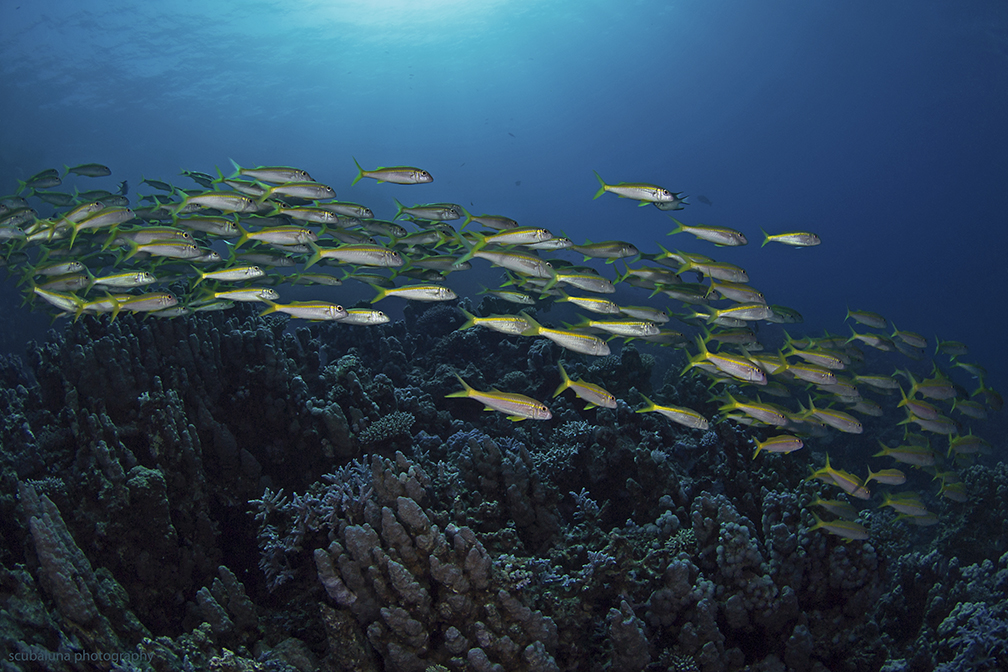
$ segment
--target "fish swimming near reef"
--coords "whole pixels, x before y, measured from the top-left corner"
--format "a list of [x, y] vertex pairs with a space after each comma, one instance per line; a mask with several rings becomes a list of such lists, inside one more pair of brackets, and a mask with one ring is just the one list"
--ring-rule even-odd
[[484, 404], [484, 410], [496, 411], [508, 414], [507, 418], [515, 422], [527, 419], [548, 420], [553, 416], [548, 407], [534, 399], [517, 393], [506, 393], [495, 389], [485, 392], [477, 390], [472, 387], [456, 374], [456, 377], [463, 386], [464, 390], [447, 394], [445, 398], [472, 398]]
[[354, 158], [359, 173], [352, 182], [351, 186], [355, 184], [361, 179], [365, 177], [374, 179], [379, 183], [387, 182], [397, 184], [421, 184], [433, 182], [433, 176], [425, 170], [409, 166], [379, 167], [373, 170], [364, 170]]

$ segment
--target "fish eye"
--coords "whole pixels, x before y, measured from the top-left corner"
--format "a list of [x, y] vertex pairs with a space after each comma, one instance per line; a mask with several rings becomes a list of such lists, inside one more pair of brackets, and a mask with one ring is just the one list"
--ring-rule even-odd
[[337, 304], [335, 307], [335, 311], [337, 312], [341, 312], [344, 310], [342, 306]]

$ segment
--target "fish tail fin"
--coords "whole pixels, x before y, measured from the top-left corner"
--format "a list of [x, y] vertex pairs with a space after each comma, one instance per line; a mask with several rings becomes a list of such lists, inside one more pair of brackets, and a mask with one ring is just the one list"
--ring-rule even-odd
[[191, 289], [195, 289], [207, 276], [207, 274], [194, 265], [190, 265], [191, 267], [196, 273], [198, 277], [194, 282]]
[[641, 393], [641, 397], [645, 400], [646, 406], [640, 409], [636, 409], [636, 413], [642, 413], [654, 411], [657, 405], [649, 398], [645, 395]]
[[356, 166], [358, 170], [357, 176], [352, 180], [351, 186], [355, 185], [358, 181], [364, 177], [364, 171], [363, 169], [354, 157], [352, 157]]
[[[473, 258], [476, 251], [475, 244], [469, 242], [467, 238], [459, 232], [455, 232], [454, 236], [455, 240], [461, 244], [466, 249], [466, 253], [455, 261], [453, 265], [459, 265]], [[485, 246], [485, 236], [483, 243]], [[480, 235], [474, 233], [471, 235]]]
[[554, 269], [550, 268], [550, 277], [549, 281], [545, 284], [543, 288], [543, 293], [551, 289], [558, 283], [559, 279], [558, 275]]
[[385, 288], [376, 286], [375, 288], [377, 292], [376, 296], [369, 302], [373, 304], [385, 298], [388, 294], [388, 290]]
[[699, 347], [700, 351], [699, 355], [703, 355], [703, 358], [706, 359], [706, 356], [710, 354], [705, 341], [699, 334], [696, 338], [696, 341]]
[[254, 203], [258, 206], [262, 205], [266, 200], [270, 198], [276, 189], [283, 185], [278, 185], [276, 186], [270, 187], [265, 190], [262, 195], [261, 195], [254, 200]]
[[672, 235], [680, 233], [685, 231], [684, 226], [680, 221], [670, 215], [669, 214], [669, 218], [673, 220], [678, 226], [666, 235]]
[[456, 373], [455, 376], [457, 379], [463, 386], [463, 390], [447, 394], [444, 398], [457, 398], [466, 397], [470, 396], [470, 392], [474, 390], [468, 383], [461, 378], [461, 376]]
[[108, 236], [100, 249], [100, 252], [103, 252], [113, 245], [116, 239], [118, 232], [118, 225], [111, 227], [111, 228]]
[[237, 241], [233, 244], [233, 249], [236, 250], [249, 240], [250, 233], [242, 226], [240, 220], [236, 220], [235, 224], [241, 235]]
[[756, 446], [756, 448], [751, 459], [755, 460], [763, 448], [764, 444], [759, 441], [759, 440], [754, 438], [753, 440]]
[[278, 311], [279, 307], [279, 303], [266, 299], [260, 299], [265, 303], [269, 304], [269, 307], [262, 311], [259, 315], [261, 317]]
[[561, 378], [561, 383], [552, 395], [554, 398], [558, 396], [571, 385], [571, 380], [567, 374], [561, 362], [558, 362], [559, 371]]
[[240, 177], [242, 168], [239, 164], [229, 157], [229, 161], [233, 167], [235, 172], [231, 175], [231, 179], [235, 179]]
[[72, 231], [68, 249], [72, 249], [74, 243], [78, 233], [80, 230], [80, 222], [76, 222], [71, 225]]
[[463, 314], [466, 318], [466, 321], [457, 329], [462, 330], [467, 329], [476, 326], [476, 316], [462, 308], [458, 308]]
[[878, 474], [877, 472], [873, 472], [870, 466], [868, 468], [868, 477], [864, 481], [862, 485], [865, 486], [872, 480], [875, 480], [875, 478]]
[[463, 206], [462, 209], [466, 216], [459, 228], [459, 230], [465, 229], [466, 225], [472, 221], [473, 217], [471, 213]]
[[229, 178], [225, 178], [222, 172], [219, 167], [215, 166], [215, 168], [218, 178], [212, 181], [212, 185], [220, 185], [225, 183], [226, 179], [231, 179]]
[[126, 239], [127, 246], [129, 251], [126, 253], [121, 252], [114, 265], [118, 266], [121, 263], [135, 256], [140, 250], [140, 245], [132, 240]]
[[764, 239], [761, 245], [761, 248], [765, 246], [767, 243], [771, 241], [770, 235], [761, 227], [760, 228], [761, 232], [763, 233]]
[[313, 241], [309, 241], [308, 244], [314, 252], [311, 257], [307, 261], [303, 270], [305, 271], [312, 266], [319, 262], [322, 258], [322, 249]]
[[595, 175], [601, 186], [592, 199], [594, 200], [598, 198], [606, 192], [608, 186], [597, 172], [598, 171], [593, 171]]
[[528, 313], [521, 311], [519, 314], [526, 320], [529, 326], [521, 335], [526, 336], [536, 336], [540, 334], [542, 328], [540, 324], [533, 319]]
[[397, 211], [392, 220], [398, 219], [402, 215], [406, 208], [398, 199], [394, 198], [392, 199], [397, 207]]

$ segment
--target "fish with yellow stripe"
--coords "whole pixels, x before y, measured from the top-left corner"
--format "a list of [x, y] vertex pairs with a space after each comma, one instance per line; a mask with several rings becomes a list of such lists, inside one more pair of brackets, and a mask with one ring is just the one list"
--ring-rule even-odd
[[507, 414], [508, 419], [515, 422], [527, 419], [548, 420], [552, 417], [550, 409], [544, 404], [525, 395], [514, 393], [507, 393], [494, 389], [485, 392], [477, 390], [464, 381], [457, 373], [456, 377], [463, 386], [463, 390], [447, 394], [445, 398], [472, 398], [484, 404], [484, 410], [501, 412]]

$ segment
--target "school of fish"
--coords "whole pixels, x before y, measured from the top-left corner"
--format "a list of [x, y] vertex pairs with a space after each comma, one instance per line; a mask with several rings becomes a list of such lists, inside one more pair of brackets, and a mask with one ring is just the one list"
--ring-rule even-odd
[[[894, 461], [862, 477], [826, 464], [809, 475], [855, 499], [872, 500], [869, 483], [895, 488], [906, 483], [905, 468], [926, 469], [938, 483], [936, 495], [961, 504], [970, 497], [955, 468], [992, 449], [970, 426], [1002, 408], [1001, 395], [985, 384], [985, 369], [967, 360], [968, 346], [898, 329], [879, 313], [848, 309], [849, 334], [794, 339], [785, 331], [785, 347], [769, 352], [758, 336], [759, 323], [793, 324], [803, 321], [797, 310], [769, 303], [741, 267], [698, 254], [675, 251], [643, 252], [625, 241], [576, 242], [501, 215], [474, 215], [456, 203], [396, 204], [394, 220], [377, 220], [369, 207], [336, 199], [336, 190], [313, 179], [306, 170], [282, 166], [241, 167], [233, 162], [233, 175], [181, 172], [197, 186], [184, 188], [158, 180], [141, 180], [152, 191], [131, 208], [126, 181], [116, 191], [55, 190], [67, 179], [107, 177], [113, 171], [96, 163], [43, 171], [18, 184], [17, 194], [0, 199], [0, 242], [3, 262], [25, 289], [26, 301], [59, 317], [114, 319], [123, 311], [167, 318], [230, 308], [237, 302], [263, 303], [262, 315], [286, 313], [290, 318], [368, 326], [390, 321], [382, 311], [319, 301], [281, 301], [282, 286], [295, 284], [334, 287], [352, 279], [375, 287], [373, 303], [395, 296], [414, 301], [451, 301], [459, 298], [444, 280], [479, 259], [505, 271], [505, 284], [487, 292], [515, 306], [514, 312], [479, 317], [464, 311], [463, 329], [482, 327], [513, 337], [544, 337], [573, 352], [591, 356], [610, 355], [609, 340], [619, 337], [687, 349], [688, 362], [682, 374], [707, 377], [720, 411], [718, 418], [768, 430], [773, 435], [755, 441], [754, 461], [761, 452], [789, 453], [803, 448], [805, 440], [830, 432], [863, 433], [862, 417], [885, 417], [885, 407], [906, 413], [901, 445], [883, 444], [875, 457]], [[553, 417], [545, 402], [500, 390], [478, 391], [459, 377], [462, 390], [446, 396], [473, 399], [515, 421]], [[596, 199], [608, 193], [665, 211], [683, 210], [689, 203], [684, 195], [651, 183], [606, 183], [598, 173]], [[815, 517], [815, 527], [850, 541], [870, 536], [851, 501], [819, 499], [810, 503], [834, 518]], [[939, 521], [915, 491], [888, 490], [881, 501], [911, 525], [931, 525]], [[429, 171], [407, 165], [364, 170], [354, 158], [357, 174], [350, 186], [365, 178], [403, 186], [432, 183]], [[569, 389], [590, 407], [616, 408], [617, 399], [598, 384], [569, 378], [561, 363], [556, 397]], [[685, 224], [669, 215], [675, 226], [668, 235], [685, 233], [718, 246], [747, 245], [744, 233], [725, 227]], [[621, 306], [606, 298], [620, 282], [678, 302], [680, 314], [651, 306]], [[943, 354], [943, 367], [932, 360], [929, 374], [917, 376], [897, 359], [892, 374], [868, 370], [862, 346], [917, 362]], [[581, 322], [561, 328], [541, 325], [526, 310], [547, 301], [568, 302], [583, 312]], [[638, 413], [654, 412], [690, 429], [707, 430], [712, 422], [694, 409], [659, 404], [645, 397]], [[763, 232], [764, 242], [805, 248], [822, 244], [818, 235], [808, 231]], [[589, 265], [576, 265], [556, 255], [561, 249], [625, 267], [611, 278]], [[666, 326], [674, 316], [694, 333], [691, 337]], [[952, 375], [976, 381], [971, 392], [952, 380]], [[54, 212], [43, 218], [37, 209], [49, 206]], [[692, 271], [698, 282], [681, 277]]]

